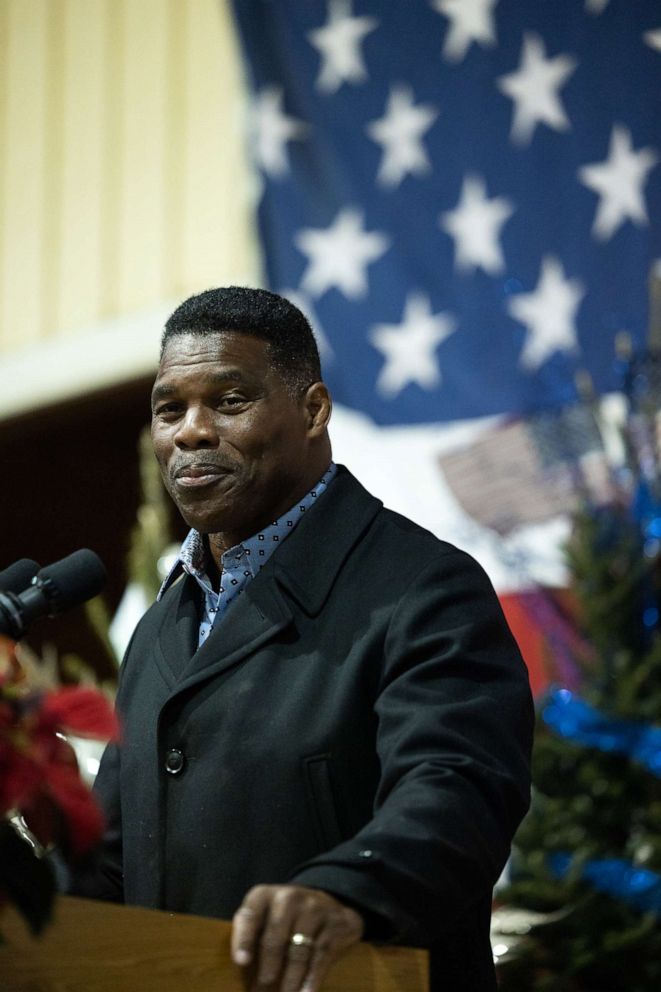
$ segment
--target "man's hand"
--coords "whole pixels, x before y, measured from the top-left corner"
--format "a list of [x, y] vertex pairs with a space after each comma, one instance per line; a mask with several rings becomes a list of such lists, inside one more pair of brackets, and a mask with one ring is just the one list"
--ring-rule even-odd
[[253, 988], [272, 987], [280, 992], [318, 992], [323, 977], [334, 960], [348, 947], [360, 940], [365, 926], [360, 914], [323, 891], [295, 885], [259, 885], [249, 890], [233, 919], [232, 942], [232, 956], [235, 963], [245, 967], [251, 965], [255, 983]]

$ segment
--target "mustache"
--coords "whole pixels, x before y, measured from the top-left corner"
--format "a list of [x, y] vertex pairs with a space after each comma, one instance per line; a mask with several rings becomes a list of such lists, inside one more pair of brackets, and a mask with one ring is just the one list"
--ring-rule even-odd
[[190, 469], [201, 470], [208, 470], [221, 473], [232, 471], [234, 467], [231, 463], [224, 459], [215, 457], [206, 452], [203, 456], [193, 457], [180, 456], [173, 461], [169, 467], [169, 476], [174, 479], [188, 473]]

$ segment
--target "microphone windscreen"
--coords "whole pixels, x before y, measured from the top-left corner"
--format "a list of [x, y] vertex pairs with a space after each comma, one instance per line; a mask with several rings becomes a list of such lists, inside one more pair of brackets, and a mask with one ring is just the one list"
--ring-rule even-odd
[[88, 549], [80, 549], [61, 560], [43, 568], [38, 572], [35, 581], [43, 590], [54, 613], [59, 613], [81, 604], [100, 593], [107, 579], [106, 569], [101, 560], [94, 552]]
[[23, 592], [40, 569], [39, 564], [35, 561], [26, 558], [18, 560], [7, 568], [0, 572], [0, 592], [10, 592], [16, 594]]

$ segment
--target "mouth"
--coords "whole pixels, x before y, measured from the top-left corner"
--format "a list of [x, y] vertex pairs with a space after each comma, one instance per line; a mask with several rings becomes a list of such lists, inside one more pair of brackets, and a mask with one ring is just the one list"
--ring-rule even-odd
[[200, 488], [212, 484], [228, 474], [228, 470], [217, 465], [208, 463], [198, 463], [179, 467], [174, 473], [173, 477], [176, 487], [185, 489]]

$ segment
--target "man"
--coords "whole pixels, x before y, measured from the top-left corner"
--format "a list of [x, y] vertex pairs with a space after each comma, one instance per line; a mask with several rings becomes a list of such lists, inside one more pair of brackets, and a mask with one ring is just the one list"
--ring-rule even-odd
[[266, 291], [232, 288], [205, 292], [182, 303], [167, 322], [153, 397], [152, 438], [164, 482], [191, 531], [159, 598], [136, 628], [123, 666], [117, 704], [125, 726], [123, 746], [106, 750], [96, 785], [109, 819], [101, 871], [77, 891], [170, 910], [234, 918], [232, 948], [236, 963], [253, 968], [257, 988], [315, 991], [332, 960], [360, 937], [428, 946], [432, 953], [432, 988], [483, 991], [496, 988], [488, 936], [491, 890], [508, 855], [511, 837], [527, 807], [532, 712], [526, 672], [487, 578], [473, 559], [381, 505], [344, 468], [333, 466], [327, 428], [332, 407], [310, 326], [294, 305]]

